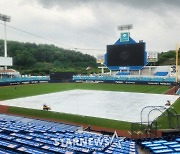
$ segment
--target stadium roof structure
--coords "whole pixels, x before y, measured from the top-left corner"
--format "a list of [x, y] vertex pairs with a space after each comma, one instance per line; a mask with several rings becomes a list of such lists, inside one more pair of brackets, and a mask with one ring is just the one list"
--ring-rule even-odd
[[113, 44], [115, 45], [120, 45], [129, 44], [133, 44], [137, 43], [135, 40], [130, 37], [129, 36], [129, 41], [125, 42], [121, 42], [120, 38]]

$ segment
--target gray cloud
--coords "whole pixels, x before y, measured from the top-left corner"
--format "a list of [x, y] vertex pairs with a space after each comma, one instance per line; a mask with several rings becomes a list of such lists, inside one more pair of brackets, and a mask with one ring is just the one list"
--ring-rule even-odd
[[[113, 44], [119, 37], [120, 33], [117, 29], [117, 25], [132, 24], [134, 28], [131, 31], [131, 36], [137, 41], [143, 39], [147, 44], [147, 50], [164, 51], [170, 50], [175, 48], [175, 44], [178, 42], [179, 38], [178, 34], [180, 33], [180, 20], [179, 22], [180, 14], [179, 5], [180, 7], [180, 1], [176, 0], [168, 1], [170, 0], [153, 0], [149, 1], [143, 0], [30, 0], [26, 1], [22, 0], [1, 0], [0, 5], [2, 12], [12, 17], [12, 20], [9, 24], [13, 26], [27, 31], [53, 40], [59, 42], [58, 47], [62, 44], [67, 44], [76, 48], [93, 48], [106, 49], [106, 44]], [[8, 39], [14, 40], [35, 42], [38, 43], [53, 43], [10, 29], [8, 29]], [[99, 53], [104, 53], [105, 51], [94, 50], [92, 51], [87, 50], [82, 52], [84, 52], [95, 55]], [[0, 33], [3, 32], [3, 27], [0, 27]], [[0, 38], [4, 35], [0, 35]]]
[[131, 7], [135, 9], [152, 9], [153, 7], [157, 8], [162, 7], [167, 7], [172, 6], [176, 7], [180, 6], [180, 1], [178, 0], [149, 0], [151, 1], [145, 0], [38, 0], [40, 4], [44, 5], [42, 6], [48, 8], [56, 6], [63, 7], [65, 9], [71, 9], [72, 7], [76, 7], [80, 5], [86, 5], [90, 4], [99, 5], [109, 4], [122, 5]]
[[83, 4], [86, 4], [90, 2], [90, 0], [38, 0], [41, 5], [46, 8], [57, 7], [57, 6], [62, 8], [65, 9], [71, 9], [72, 7], [76, 7]]
[[[180, 1], [178, 0], [170, 0], [172, 1], [168, 0], [129, 0], [123, 1], [125, 0], [120, 0], [120, 3], [126, 5], [128, 5], [135, 9], [135, 8], [144, 9], [149, 9], [156, 8], [167, 7], [168, 9], [168, 6], [173, 6], [178, 7], [180, 5]], [[119, 0], [115, 0], [117, 1]]]

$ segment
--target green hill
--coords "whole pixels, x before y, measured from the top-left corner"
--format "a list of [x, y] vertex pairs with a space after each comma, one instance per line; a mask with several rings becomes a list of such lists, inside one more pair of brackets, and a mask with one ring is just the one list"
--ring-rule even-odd
[[[154, 63], [149, 63], [149, 65], [157, 65], [155, 66], [161, 65], [159, 66], [168, 65], [176, 65], [176, 54], [175, 50], [169, 50], [171, 51], [163, 52], [159, 53], [158, 56], [158, 62]], [[179, 64], [180, 62], [180, 57], [179, 55], [178, 62]]]
[[[24, 74], [28, 74], [39, 75], [49, 74], [49, 72], [68, 71], [79, 73], [87, 73], [86, 69], [89, 65], [92, 68], [97, 68], [96, 58], [87, 54], [84, 54], [80, 52], [72, 50], [66, 50], [53, 45], [41, 44], [29, 43], [25, 43], [14, 41], [8, 41], [7, 44], [8, 56], [13, 57], [13, 68], [19, 71]], [[4, 44], [3, 40], [0, 40], [0, 56], [3, 56], [4, 50]]]

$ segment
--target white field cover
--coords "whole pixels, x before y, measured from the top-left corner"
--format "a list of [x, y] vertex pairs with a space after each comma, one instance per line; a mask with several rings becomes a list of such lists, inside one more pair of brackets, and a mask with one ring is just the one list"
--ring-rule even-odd
[[[75, 114], [86, 116], [98, 117], [103, 118], [118, 120], [133, 122], [141, 122], [140, 113], [143, 107], [148, 106], [164, 106], [168, 99], [172, 104], [180, 97], [175, 95], [155, 94], [136, 93], [128, 92], [115, 92], [109, 91], [87, 90], [70, 90], [68, 91], [59, 92], [53, 93], [40, 95], [8, 100], [4, 101], [0, 101], [0, 105], [4, 105], [22, 107], [27, 108], [38, 109], [42, 110], [43, 103], [51, 107], [51, 111]], [[150, 122], [162, 113], [156, 110], [150, 112], [150, 111], [153, 108], [144, 110], [143, 115], [142, 121], [147, 122], [149, 118]], [[150, 113], [148, 119], [148, 113]]]

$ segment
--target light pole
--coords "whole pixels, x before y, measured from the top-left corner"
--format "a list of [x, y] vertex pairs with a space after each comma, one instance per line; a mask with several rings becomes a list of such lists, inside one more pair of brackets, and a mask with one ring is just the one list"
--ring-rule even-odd
[[130, 33], [131, 32], [127, 32], [128, 31], [132, 29], [133, 27], [133, 25], [131, 24], [127, 24], [129, 25], [122, 25], [117, 27], [118, 30], [121, 31], [125, 31], [126, 30], [126, 32], [123, 32], [120, 33], [120, 42], [128, 42], [129, 41]]
[[[176, 48], [176, 87], [178, 83], [178, 55], [179, 49], [179, 45], [177, 43]], [[176, 92], [176, 91], [175, 90], [175, 92]]]
[[121, 25], [116, 28], [120, 31], [126, 30], [129, 30], [133, 28], [133, 25], [132, 24], [129, 24], [125, 25]]
[[[0, 14], [0, 20], [4, 21], [4, 57], [7, 57], [7, 45], [6, 32], [6, 22], [10, 22], [11, 18], [12, 17], [2, 14]], [[5, 66], [5, 71], [7, 68], [7, 66]]]

